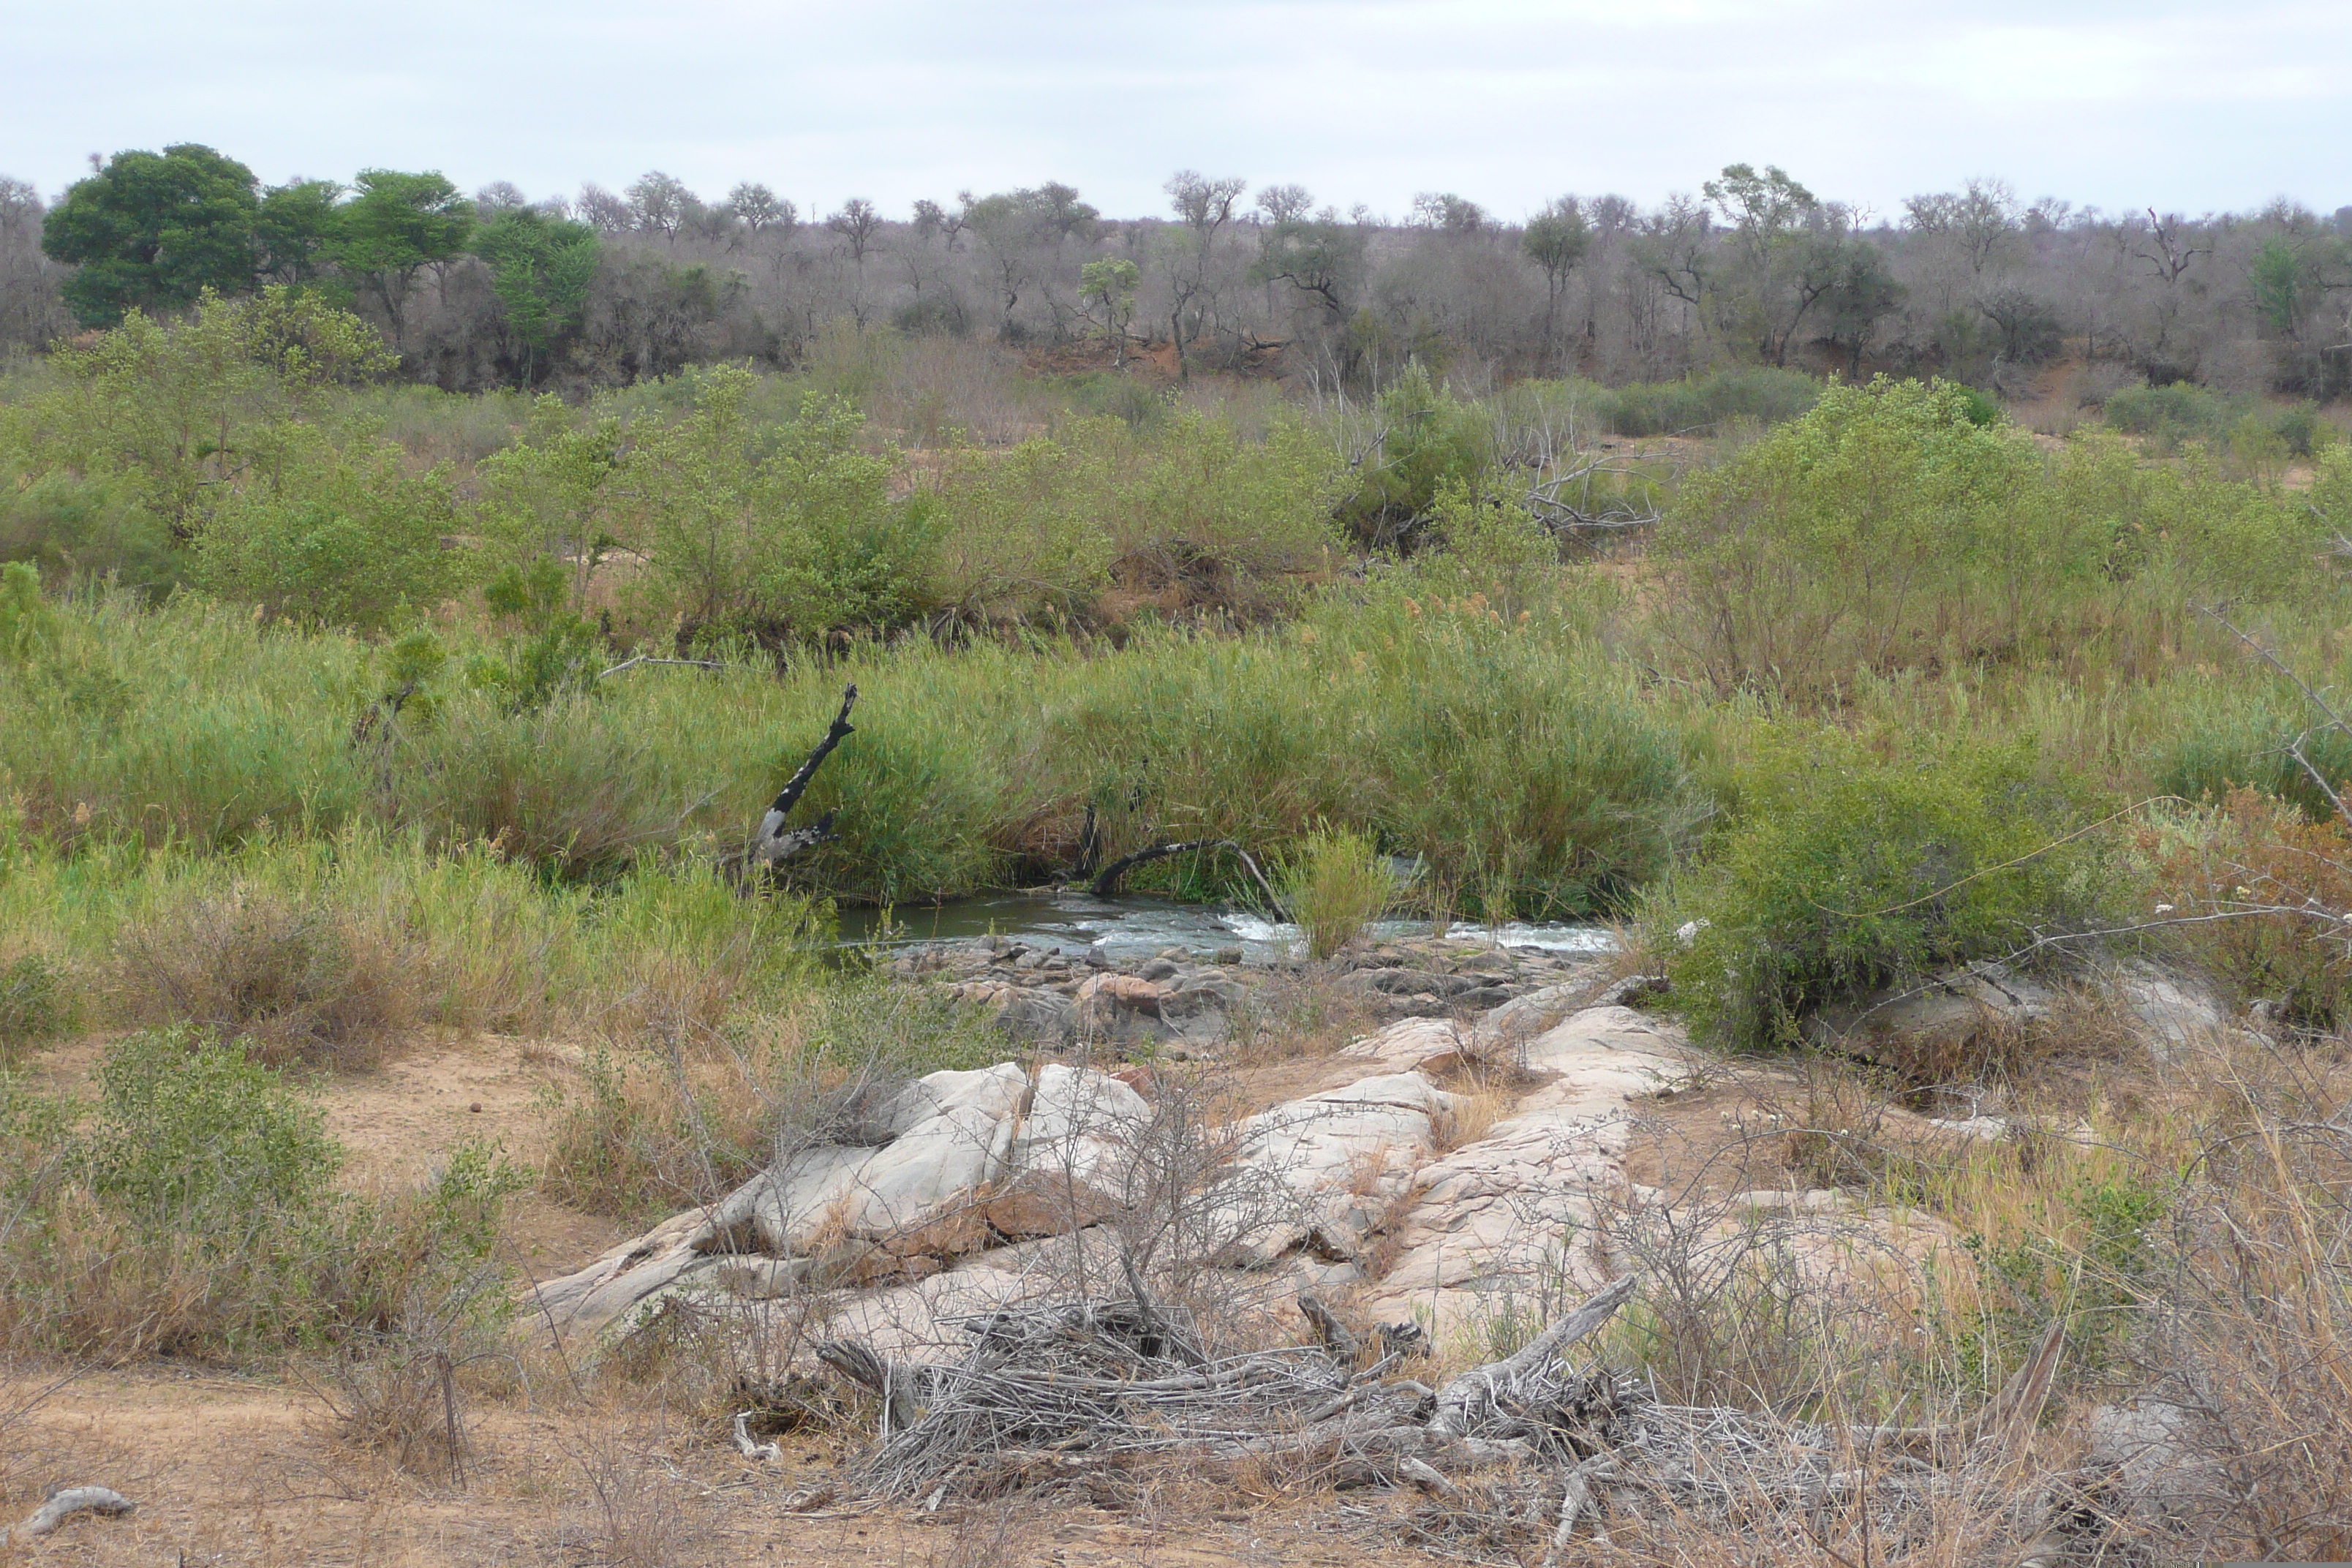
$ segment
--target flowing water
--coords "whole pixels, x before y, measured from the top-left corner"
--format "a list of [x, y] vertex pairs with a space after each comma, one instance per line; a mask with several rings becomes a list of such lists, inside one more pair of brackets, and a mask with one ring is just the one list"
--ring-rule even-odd
[[[1202, 958], [1238, 952], [1244, 963], [1266, 963], [1289, 960], [1303, 951], [1299, 928], [1242, 909], [1183, 903], [1140, 895], [1097, 897], [1080, 889], [971, 898], [933, 906], [881, 910], [866, 907], [842, 910], [839, 934], [844, 944], [897, 947], [997, 934], [1072, 954], [1091, 952], [1115, 963], [1143, 958], [1179, 946]], [[1452, 938], [1557, 952], [1594, 952], [1612, 950], [1615, 939], [1606, 928], [1585, 924], [1511, 922], [1496, 931], [1458, 921], [1448, 929]], [[1433, 928], [1426, 919], [1375, 921], [1370, 934], [1381, 939], [1428, 935]]]

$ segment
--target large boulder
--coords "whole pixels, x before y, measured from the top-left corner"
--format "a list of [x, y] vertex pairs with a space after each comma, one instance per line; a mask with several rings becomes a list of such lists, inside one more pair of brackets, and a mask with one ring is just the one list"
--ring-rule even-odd
[[1133, 1088], [1115, 1078], [1089, 1069], [1049, 1063], [1040, 1068], [1029, 1108], [983, 1211], [989, 1223], [1004, 1235], [1023, 1237], [1055, 1236], [1097, 1223], [1128, 1204], [1137, 1142], [1151, 1121], [1151, 1107]]
[[1552, 1076], [1481, 1137], [1433, 1161], [1418, 1173], [1412, 1197], [1391, 1238], [1398, 1257], [1366, 1304], [1375, 1316], [1406, 1316], [1425, 1309], [1438, 1327], [1453, 1329], [1494, 1310], [1499, 1294], [1531, 1302], [1604, 1281], [1612, 1271], [1591, 1254], [1594, 1205], [1630, 1194], [1623, 1162], [1632, 1132], [1633, 1101], [1687, 1072], [1688, 1045], [1677, 1028], [1621, 1006], [1580, 1012], [1525, 1046], [1528, 1068]]
[[1333, 1258], [1350, 1258], [1399, 1198], [1463, 1101], [1418, 1071], [1379, 1075], [1282, 1105], [1250, 1119], [1236, 1130], [1233, 1175], [1223, 1188], [1227, 1222], [1233, 1226], [1232, 1260], [1244, 1267], [1262, 1267], [1301, 1245]]
[[1846, 1004], [1826, 1008], [1811, 1020], [1807, 1029], [1816, 1042], [1851, 1054], [1893, 1061], [1948, 1060], [1988, 1036], [2023, 1029], [2046, 1018], [2058, 1000], [2048, 985], [2001, 964], [1989, 963], [1956, 969], [1910, 985], [1890, 988]]

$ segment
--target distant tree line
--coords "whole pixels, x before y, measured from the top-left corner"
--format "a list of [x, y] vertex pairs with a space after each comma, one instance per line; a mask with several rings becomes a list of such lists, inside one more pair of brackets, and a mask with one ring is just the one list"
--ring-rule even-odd
[[74, 331], [281, 283], [317, 291], [378, 323], [409, 378], [450, 388], [615, 385], [717, 360], [790, 363], [828, 327], [979, 338], [1125, 363], [1155, 353], [1172, 373], [1266, 368], [1328, 388], [1381, 384], [1414, 361], [1473, 377], [1581, 374], [1609, 382], [1657, 381], [1739, 363], [1943, 375], [2008, 392], [2073, 346], [2130, 378], [2333, 398], [2352, 390], [2352, 206], [2324, 216], [2283, 199], [2253, 214], [2111, 214], [2048, 198], [2027, 205], [1997, 179], [1909, 198], [1899, 214], [1874, 217], [1819, 195], [1785, 170], [1738, 163], [1652, 208], [1617, 195], [1563, 196], [1516, 223], [1454, 193], [1425, 193], [1401, 219], [1334, 209], [1300, 186], [1180, 172], [1167, 182], [1165, 216], [1109, 219], [1063, 183], [919, 202], [899, 220], [855, 197], [823, 216], [751, 182], [711, 202], [666, 174], [535, 203], [504, 182], [466, 196], [439, 174], [382, 170], [263, 188], [247, 166], [202, 145], [120, 153], [48, 205], [25, 182], [0, 179], [0, 347], [38, 348]]

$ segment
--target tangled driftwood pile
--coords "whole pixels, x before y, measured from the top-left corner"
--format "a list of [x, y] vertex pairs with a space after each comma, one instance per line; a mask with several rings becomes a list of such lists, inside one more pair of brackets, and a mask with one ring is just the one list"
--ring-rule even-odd
[[851, 1477], [874, 1493], [911, 1499], [983, 1498], [1022, 1489], [1082, 1486], [1175, 1457], [1195, 1466], [1281, 1459], [1343, 1488], [1412, 1488], [1425, 1499], [1411, 1523], [1413, 1533], [1458, 1547], [1549, 1538], [1555, 1559], [1581, 1529], [1604, 1541], [1613, 1520], [1669, 1531], [1695, 1520], [1821, 1534], [1829, 1517], [1890, 1547], [1927, 1539], [1963, 1508], [1978, 1520], [2005, 1510], [2026, 1558], [2058, 1541], [2036, 1488], [2020, 1487], [2015, 1461], [2046, 1397], [2063, 1342], [2055, 1325], [2007, 1388], [1975, 1419], [1944, 1428], [1818, 1425], [1661, 1402], [1642, 1376], [1566, 1366], [1561, 1355], [1606, 1322], [1635, 1291], [1630, 1277], [1595, 1294], [1517, 1352], [1431, 1387], [1399, 1373], [1424, 1346], [1411, 1324], [1384, 1327], [1364, 1345], [1310, 1296], [1300, 1302], [1321, 1343], [1212, 1359], [1187, 1321], [1137, 1290], [1127, 1300], [985, 1314], [961, 1325], [971, 1345], [959, 1361], [905, 1363], [845, 1340], [819, 1347], [826, 1364], [877, 1397], [879, 1440]]

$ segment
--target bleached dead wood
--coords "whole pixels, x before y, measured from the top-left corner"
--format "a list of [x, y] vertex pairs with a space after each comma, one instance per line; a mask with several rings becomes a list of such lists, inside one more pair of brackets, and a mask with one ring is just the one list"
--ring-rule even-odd
[[0, 1548], [8, 1544], [13, 1538], [27, 1540], [52, 1534], [67, 1519], [86, 1512], [110, 1517], [126, 1515], [136, 1510], [135, 1502], [105, 1487], [88, 1486], [61, 1489], [52, 1494], [37, 1511], [13, 1531], [0, 1528]]
[[825, 758], [856, 729], [847, 721], [858, 694], [855, 683], [845, 687], [841, 706], [824, 736], [779, 793], [754, 830], [746, 858], [753, 865], [770, 868], [830, 837], [835, 815], [828, 813], [813, 824], [789, 831], [784, 825]]

